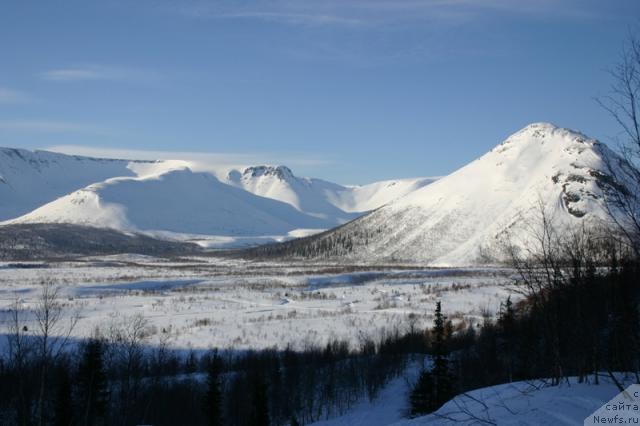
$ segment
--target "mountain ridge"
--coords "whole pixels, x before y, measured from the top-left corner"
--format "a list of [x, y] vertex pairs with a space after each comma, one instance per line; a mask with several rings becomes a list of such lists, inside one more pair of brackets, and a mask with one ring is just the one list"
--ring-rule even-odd
[[190, 238], [194, 236], [243, 237], [245, 241], [254, 241], [249, 237], [266, 237], [276, 240], [317, 232], [348, 222], [366, 212], [359, 204], [365, 204], [367, 209], [378, 206], [359, 198], [364, 190], [377, 197], [376, 203], [385, 203], [421, 186], [431, 183], [433, 179], [408, 179], [394, 181], [398, 188], [370, 186], [348, 187], [319, 179], [297, 177], [287, 166], [254, 166], [225, 170], [185, 160], [128, 160], [73, 156], [40, 150], [32, 151], [0, 148], [0, 205], [6, 206], [0, 217], [4, 224], [55, 223], [109, 228], [129, 232], [149, 232], [169, 238]]

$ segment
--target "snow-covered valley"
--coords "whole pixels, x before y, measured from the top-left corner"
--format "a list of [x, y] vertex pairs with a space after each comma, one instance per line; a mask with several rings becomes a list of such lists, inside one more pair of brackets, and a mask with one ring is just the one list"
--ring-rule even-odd
[[90, 337], [97, 327], [107, 329], [109, 322], [117, 322], [135, 315], [144, 315], [153, 331], [147, 343], [158, 344], [161, 340], [176, 348], [204, 350], [214, 348], [254, 349], [259, 348], [299, 348], [321, 346], [331, 339], [347, 340], [355, 349], [363, 337], [378, 339], [386, 333], [404, 333], [410, 327], [430, 327], [435, 300], [442, 300], [448, 315], [454, 320], [480, 324], [484, 315], [494, 316], [508, 295], [517, 300], [510, 271], [503, 269], [418, 269], [409, 266], [349, 267], [333, 264], [283, 264], [196, 257], [171, 261], [145, 256], [110, 256], [47, 264], [5, 264], [0, 267], [0, 311], [6, 313], [16, 298], [27, 312], [38, 303], [42, 281], [47, 280], [59, 287], [69, 312], [77, 312], [81, 319], [73, 334], [80, 339]]
[[[168, 259], [134, 255], [81, 258], [63, 262], [0, 263], [0, 334], [9, 333], [9, 311], [16, 303], [26, 314], [37, 308], [43, 281], [49, 281], [59, 288], [66, 315], [78, 315], [79, 320], [73, 331], [73, 341], [83, 341], [98, 332], [103, 333], [138, 316], [144, 317], [146, 334], [143, 343], [152, 348], [162, 345], [187, 357], [192, 353], [201, 355], [213, 348], [235, 351], [250, 349], [303, 350], [326, 345], [328, 341], [344, 340], [356, 350], [363, 341], [433, 326], [434, 302], [441, 301], [446, 315], [455, 325], [464, 322], [480, 328], [487, 319], [494, 320], [504, 301], [509, 297], [515, 302], [521, 299], [520, 289], [514, 284], [514, 271], [500, 268], [417, 268], [411, 265], [348, 266], [330, 263], [286, 263], [233, 260], [211, 257], [191, 257]], [[592, 378], [581, 384], [574, 378], [557, 386], [549, 386], [550, 381], [536, 380], [507, 384], [476, 390], [460, 395], [433, 414], [409, 419], [408, 397], [417, 373], [417, 364], [411, 363], [403, 374], [389, 381], [373, 399], [361, 397], [346, 410], [329, 415], [317, 425], [423, 425], [472, 424], [575, 425], [618, 393], [617, 388], [604, 374], [597, 386]], [[35, 321], [27, 316], [25, 324], [31, 330], [37, 329]], [[620, 382], [632, 383], [633, 377], [619, 375]]]

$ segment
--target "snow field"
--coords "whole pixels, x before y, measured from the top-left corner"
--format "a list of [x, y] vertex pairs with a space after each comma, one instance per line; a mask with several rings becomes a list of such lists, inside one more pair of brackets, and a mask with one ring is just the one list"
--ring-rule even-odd
[[322, 266], [269, 264], [199, 258], [170, 262], [140, 256], [128, 258], [118, 257], [95, 258], [69, 263], [52, 264], [47, 268], [17, 269], [13, 267], [0, 267], [0, 309], [6, 310], [18, 297], [24, 309], [33, 308], [37, 302], [40, 282], [44, 279], [54, 280], [69, 312], [77, 312], [81, 319], [73, 333], [76, 338], [88, 337], [97, 327], [103, 329], [109, 325], [135, 315], [143, 315], [149, 324], [149, 345], [162, 341], [176, 348], [208, 349], [213, 347], [240, 349], [278, 347], [300, 348], [325, 344], [329, 339], [345, 339], [355, 347], [365, 338], [379, 339], [384, 333], [404, 332], [409, 326], [429, 327], [436, 300], [442, 300], [445, 312], [455, 323], [462, 321], [481, 323], [484, 315], [494, 315], [508, 295], [516, 296], [507, 270], [376, 270], [364, 272], [323, 273]]

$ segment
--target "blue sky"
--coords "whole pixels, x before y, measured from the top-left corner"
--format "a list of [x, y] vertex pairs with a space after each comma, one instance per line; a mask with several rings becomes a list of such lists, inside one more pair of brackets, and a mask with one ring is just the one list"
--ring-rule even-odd
[[4, 0], [0, 6], [0, 146], [62, 149], [68, 152], [137, 156], [188, 157], [203, 152], [228, 162], [288, 164], [298, 175], [310, 175], [344, 183], [361, 183], [390, 178], [447, 174], [477, 157], [529, 122], [549, 121], [607, 141], [618, 133], [616, 125], [592, 100], [607, 91], [610, 80], [606, 70], [615, 63], [626, 35], [640, 23], [640, 2], [636, 0], [237, 0], [160, 0], [44, 1]]

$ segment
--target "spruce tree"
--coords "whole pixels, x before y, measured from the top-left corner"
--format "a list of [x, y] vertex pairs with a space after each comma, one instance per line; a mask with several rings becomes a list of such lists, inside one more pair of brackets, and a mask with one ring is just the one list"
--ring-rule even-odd
[[434, 322], [434, 327], [432, 331], [433, 340], [432, 344], [433, 360], [433, 368], [431, 372], [434, 386], [432, 410], [437, 409], [454, 396], [453, 390], [453, 378], [449, 368], [448, 351], [448, 342], [446, 317], [442, 313], [441, 306], [441, 302], [437, 301]]
[[205, 412], [207, 419], [207, 424], [210, 426], [218, 426], [223, 424], [222, 419], [222, 393], [221, 384], [222, 360], [215, 351], [209, 360], [207, 375], [207, 390], [205, 398]]
[[102, 341], [98, 338], [92, 338], [84, 346], [82, 357], [78, 369], [78, 377], [77, 381], [79, 390], [79, 394], [82, 399], [81, 424], [86, 425], [97, 425], [104, 424], [107, 406], [108, 394], [107, 377], [104, 369], [103, 358], [104, 349]]
[[410, 395], [411, 414], [415, 416], [432, 412], [436, 410], [454, 396], [454, 383], [453, 376], [450, 371], [448, 356], [448, 342], [451, 332], [451, 323], [446, 321], [446, 317], [442, 314], [441, 303], [437, 301], [434, 322], [434, 326], [430, 333], [431, 337], [431, 352], [433, 365], [430, 371], [423, 369], [420, 374], [419, 378]]
[[513, 381], [514, 360], [515, 330], [515, 313], [512, 302], [509, 296], [504, 304], [502, 305], [498, 320], [499, 331], [500, 335], [499, 347], [501, 355], [506, 365], [506, 371], [509, 383]]
[[410, 404], [411, 416], [416, 416], [426, 414], [432, 411], [433, 403], [433, 379], [431, 374], [428, 370], [423, 369], [420, 374], [417, 382], [410, 394]]

